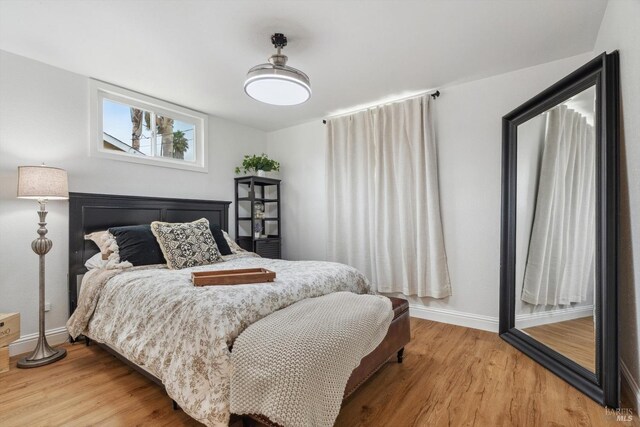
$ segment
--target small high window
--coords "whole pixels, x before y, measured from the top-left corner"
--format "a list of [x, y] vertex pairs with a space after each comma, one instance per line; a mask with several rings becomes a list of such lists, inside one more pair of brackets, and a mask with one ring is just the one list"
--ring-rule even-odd
[[126, 161], [207, 172], [206, 156], [207, 115], [170, 103], [133, 92], [91, 79], [92, 111], [92, 137], [90, 155]]

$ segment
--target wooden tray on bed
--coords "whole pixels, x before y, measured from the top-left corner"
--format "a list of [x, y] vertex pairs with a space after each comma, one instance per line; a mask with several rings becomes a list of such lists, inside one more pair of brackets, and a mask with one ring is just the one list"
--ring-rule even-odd
[[276, 276], [276, 273], [263, 268], [251, 268], [247, 269], [224, 270], [192, 272], [192, 281], [195, 286], [224, 285], [246, 284], [270, 282], [273, 282]]

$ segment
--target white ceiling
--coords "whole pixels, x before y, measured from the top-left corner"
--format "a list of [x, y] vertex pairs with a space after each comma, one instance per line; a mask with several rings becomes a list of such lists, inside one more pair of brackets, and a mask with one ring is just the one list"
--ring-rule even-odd
[[[275, 130], [329, 115], [355, 106], [506, 72], [592, 51], [607, 0], [553, 0], [307, 1], [105, 0], [56, 0], [50, 1], [0, 0], [0, 49], [21, 55], [260, 129]], [[290, 42], [283, 52], [289, 56], [289, 64], [306, 72], [311, 78], [313, 97], [302, 106], [278, 107], [260, 104], [243, 93], [244, 76], [250, 67], [266, 61], [273, 51], [269, 38], [273, 32], [284, 32]]]

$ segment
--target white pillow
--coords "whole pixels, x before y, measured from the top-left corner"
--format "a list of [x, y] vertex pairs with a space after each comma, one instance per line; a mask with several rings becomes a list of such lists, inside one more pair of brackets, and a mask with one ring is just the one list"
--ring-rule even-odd
[[88, 270], [95, 269], [105, 269], [109, 270], [114, 269], [123, 269], [133, 267], [133, 266], [129, 261], [121, 262], [119, 261], [119, 257], [114, 257], [113, 253], [108, 260], [103, 259], [101, 253], [97, 253], [86, 261], [84, 265]]
[[248, 252], [242, 248], [231, 238], [227, 232], [223, 230], [223, 234], [227, 243], [229, 246], [233, 254]]
[[90, 270], [92, 269], [99, 268], [104, 268], [106, 265], [108, 261], [102, 259], [102, 255], [101, 253], [97, 253], [94, 255], [85, 262], [85, 267]]

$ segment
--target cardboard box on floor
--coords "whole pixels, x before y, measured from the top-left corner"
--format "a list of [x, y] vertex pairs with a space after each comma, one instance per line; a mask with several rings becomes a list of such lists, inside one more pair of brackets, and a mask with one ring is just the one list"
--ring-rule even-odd
[[20, 317], [19, 313], [0, 313], [0, 373], [9, 371], [9, 344], [16, 340], [20, 337]]

